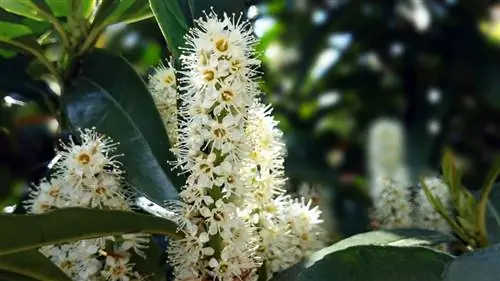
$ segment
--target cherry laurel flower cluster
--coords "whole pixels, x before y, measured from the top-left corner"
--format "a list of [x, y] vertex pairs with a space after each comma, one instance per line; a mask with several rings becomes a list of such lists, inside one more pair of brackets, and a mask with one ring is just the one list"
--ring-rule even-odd
[[[130, 210], [132, 206], [130, 196], [122, 187], [122, 171], [120, 165], [115, 156], [110, 155], [115, 151], [117, 144], [110, 139], [99, 134], [93, 129], [80, 130], [81, 145], [71, 140], [67, 143], [61, 143], [62, 148], [56, 156], [57, 161], [52, 168], [52, 177], [41, 181], [30, 194], [26, 207], [29, 213], [40, 214], [55, 209], [70, 207], [77, 207], [122, 210]], [[101, 280], [142, 280], [140, 275], [133, 269], [134, 265], [130, 260], [132, 251], [144, 257], [143, 249], [149, 244], [149, 237], [141, 234], [125, 234], [127, 235], [105, 237], [65, 244], [42, 247], [40, 251], [61, 268], [71, 279], [76, 281]]]
[[175, 143], [177, 136], [177, 100], [178, 96], [177, 91], [177, 83], [175, 70], [168, 61], [167, 64], [162, 64], [155, 68], [154, 73], [149, 78], [149, 82], [148, 87], [163, 122], [171, 144]]
[[[384, 228], [411, 227], [417, 227], [435, 230], [450, 234], [451, 230], [448, 224], [431, 205], [423, 189], [419, 188], [413, 201], [412, 197], [411, 184], [405, 163], [405, 149], [403, 128], [399, 122], [387, 119], [381, 119], [374, 123], [370, 131], [368, 148], [369, 164], [372, 198], [374, 202], [374, 217], [379, 225]], [[438, 177], [426, 177], [422, 179], [433, 195], [437, 197], [442, 201], [446, 208], [450, 209], [450, 193], [446, 184]]]
[[257, 84], [259, 60], [255, 59], [254, 48], [256, 42], [248, 22], [224, 14], [222, 19], [212, 12], [196, 21], [197, 27], [190, 30], [186, 38], [187, 45], [181, 57], [184, 75], [180, 79], [180, 98], [177, 144], [173, 150], [177, 157], [174, 167], [189, 175], [180, 194], [182, 202], [173, 206], [178, 214], [179, 230], [185, 233], [185, 238], [171, 242], [168, 251], [169, 262], [173, 265], [176, 280], [216, 280], [221, 281], [244, 280], [257, 280], [260, 268], [264, 265], [270, 279], [273, 273], [291, 266], [311, 252], [321, 247], [319, 211], [307, 202], [290, 198], [284, 194], [283, 157], [285, 152], [279, 131], [268, 107], [262, 104], [259, 99], [260, 92]]

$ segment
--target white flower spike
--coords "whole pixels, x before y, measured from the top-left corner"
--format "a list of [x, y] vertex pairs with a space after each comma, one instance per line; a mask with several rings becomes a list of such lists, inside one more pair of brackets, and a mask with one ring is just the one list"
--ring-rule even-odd
[[[71, 207], [99, 208], [121, 210], [131, 210], [130, 196], [123, 188], [122, 170], [120, 162], [116, 159], [119, 155], [114, 154], [118, 144], [98, 133], [93, 129], [79, 130], [81, 143], [77, 144], [74, 140], [62, 144], [62, 149], [56, 157], [57, 161], [52, 168], [53, 177], [49, 179], [43, 179], [30, 194], [26, 207], [29, 213], [44, 213], [52, 209]], [[100, 280], [123, 281], [137, 279], [138, 273], [132, 270], [134, 265], [125, 260], [116, 261], [112, 255], [117, 253], [109, 253], [105, 261], [99, 258], [108, 245], [112, 245], [121, 256], [129, 256], [128, 251], [133, 251], [144, 257], [143, 249], [149, 245], [149, 236], [139, 234], [127, 234], [116, 237], [112, 236], [59, 245], [54, 245], [41, 248], [40, 251], [49, 258], [57, 265], [73, 280], [77, 281]]]

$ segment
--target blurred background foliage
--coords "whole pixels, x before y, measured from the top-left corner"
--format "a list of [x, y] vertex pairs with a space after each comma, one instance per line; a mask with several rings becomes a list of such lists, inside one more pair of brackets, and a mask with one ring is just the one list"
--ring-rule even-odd
[[[255, 33], [262, 39], [258, 49], [263, 60], [263, 89], [266, 101], [272, 103], [275, 115], [285, 135], [288, 151], [286, 165], [290, 188], [298, 193], [311, 195], [328, 213], [336, 236], [346, 236], [369, 230], [370, 226], [368, 212], [370, 205], [366, 167], [366, 152], [367, 132], [372, 122], [380, 117], [391, 117], [401, 121], [406, 129], [409, 164], [415, 178], [425, 173], [438, 171], [443, 148], [450, 147], [457, 153], [459, 163], [464, 172], [466, 186], [473, 189], [478, 188], [500, 147], [500, 19], [500, 5], [490, 1], [430, 0], [392, 0], [378, 1], [356, 0], [256, 0], [246, 2], [246, 14], [254, 23]], [[43, 176], [47, 165], [52, 158], [57, 137], [51, 129], [50, 117], [54, 114], [51, 108], [50, 94], [41, 96], [39, 91], [45, 87], [26, 77], [26, 87], [10, 87], [8, 74], [0, 77], [3, 98], [0, 103], [0, 207], [15, 203], [26, 189], [26, 184]], [[97, 45], [127, 58], [146, 80], [153, 66], [168, 56], [167, 46], [153, 17], [133, 24], [117, 24], [109, 27], [99, 39]], [[0, 59], [2, 73], [14, 73], [25, 58], [21, 55], [13, 60]]]

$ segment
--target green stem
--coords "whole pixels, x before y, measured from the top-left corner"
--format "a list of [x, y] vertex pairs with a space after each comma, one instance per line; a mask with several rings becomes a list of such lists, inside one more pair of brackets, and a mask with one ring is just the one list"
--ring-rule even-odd
[[477, 206], [477, 220], [478, 236], [479, 234], [478, 241], [480, 247], [485, 247], [489, 244], [487, 231], [486, 220], [486, 212], [488, 205], [489, 197], [493, 187], [494, 182], [499, 174], [500, 172], [500, 158], [499, 158], [488, 175], [483, 186], [481, 194], [480, 199]]
[[63, 81], [60, 73], [52, 63], [41, 53], [36, 50], [36, 49], [17, 41], [14, 41], [8, 38], [0, 36], [0, 41], [21, 49], [31, 54], [37, 58], [41, 63], [45, 65], [50, 72], [55, 76], [60, 85], [63, 85]]
[[58, 20], [57, 18], [46, 12], [38, 6], [36, 4], [32, 3], [32, 5], [30, 5], [32, 8], [37, 10], [40, 14], [42, 16], [53, 25], [55, 29], [59, 34], [61, 38], [63, 46], [68, 50], [71, 48], [69, 39], [66, 32], [64, 28]]

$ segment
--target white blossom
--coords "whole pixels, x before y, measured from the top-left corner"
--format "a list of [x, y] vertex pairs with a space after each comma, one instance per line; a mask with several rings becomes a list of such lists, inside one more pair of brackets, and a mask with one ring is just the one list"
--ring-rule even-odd
[[372, 196], [374, 207], [374, 215], [380, 225], [384, 228], [410, 227], [413, 223], [412, 215], [413, 209], [411, 198], [410, 182], [407, 172], [404, 168], [402, 168], [387, 176], [382, 175], [375, 179], [374, 183], [372, 186]]
[[[123, 189], [123, 184], [121, 164], [116, 158], [115, 150], [118, 144], [98, 133], [93, 129], [80, 130], [79, 138], [81, 142], [77, 143], [72, 139], [67, 143], [61, 143], [62, 149], [57, 152], [56, 161], [52, 168], [52, 177], [43, 179], [30, 193], [30, 198], [26, 203], [26, 207], [29, 213], [44, 213], [53, 209], [72, 207], [78, 207], [123, 210], [131, 211], [131, 195]], [[143, 250], [149, 246], [149, 236], [140, 234], [126, 234], [121, 236], [110, 236], [64, 244], [43, 247], [39, 250], [61, 268], [71, 279], [76, 281], [103, 280], [117, 281], [140, 280], [138, 273], [133, 271], [133, 265], [124, 260], [116, 261], [110, 256], [117, 253], [128, 256], [132, 250], [141, 256], [145, 256]], [[107, 247], [112, 244], [114, 249], [110, 252]], [[102, 261], [102, 255], [107, 256], [105, 262]]]
[[225, 15], [220, 19], [213, 12], [204, 19], [200, 18], [196, 22], [197, 27], [191, 30], [186, 38], [187, 46], [181, 59], [184, 70], [180, 88], [179, 128], [176, 148], [172, 151], [178, 156], [175, 165], [188, 175], [187, 182], [180, 194], [184, 205], [179, 206], [179, 224], [186, 237], [179, 241], [174, 241], [169, 249], [169, 256], [177, 280], [196, 280], [202, 278], [213, 278], [217, 280], [234, 280], [250, 274], [258, 268], [259, 262], [255, 255], [258, 240], [253, 227], [247, 217], [240, 212], [241, 206], [237, 204], [245, 199], [245, 187], [238, 175], [241, 168], [241, 158], [247, 149], [244, 137], [245, 115], [254, 97], [259, 94], [254, 80], [255, 68], [259, 62], [253, 58], [253, 46], [255, 42], [248, 27], [248, 23]]
[[182, 203], [171, 203], [171, 209], [177, 213], [178, 228], [186, 234], [183, 239], [172, 241], [168, 250], [169, 262], [173, 266], [176, 280], [212, 280], [222, 281], [245, 280], [258, 280], [258, 269], [265, 263], [269, 279], [275, 272], [288, 268], [322, 246], [319, 210], [300, 200], [296, 200], [284, 195], [284, 161], [285, 149], [281, 132], [271, 114], [271, 108], [261, 103], [259, 99], [260, 92], [256, 80], [260, 61], [255, 59], [254, 46], [256, 42], [248, 23], [237, 18], [224, 15], [220, 18], [212, 12], [196, 22], [196, 28], [191, 29], [186, 39], [187, 45], [181, 58], [183, 67], [180, 90], [179, 125], [177, 144], [173, 151], [178, 157], [173, 166], [189, 176], [180, 194]]
[[[420, 227], [427, 229], [436, 230], [445, 233], [451, 233], [451, 228], [444, 218], [437, 212], [429, 201], [422, 187], [418, 192], [416, 201], [417, 205], [416, 220]], [[451, 208], [451, 199], [450, 190], [440, 177], [427, 177], [422, 180], [428, 188], [431, 194], [442, 202], [444, 207], [449, 211]]]
[[177, 111], [177, 101], [178, 97], [177, 90], [177, 81], [175, 67], [174, 69], [170, 63], [165, 64], [161, 64], [154, 69], [154, 73], [149, 78], [149, 82], [148, 87], [161, 117], [171, 144], [175, 144], [177, 137], [177, 126], [178, 122]]

